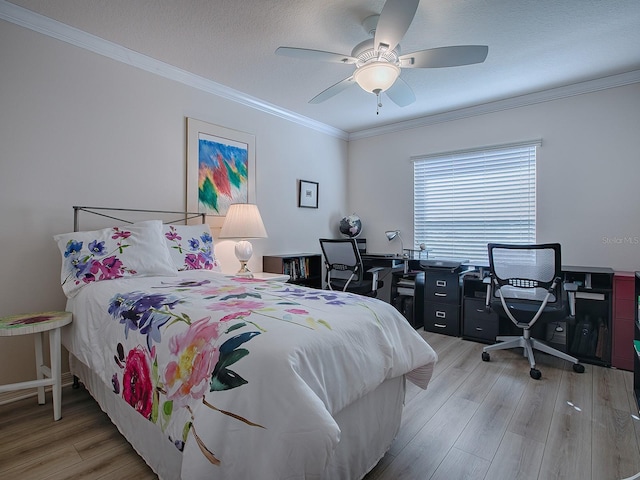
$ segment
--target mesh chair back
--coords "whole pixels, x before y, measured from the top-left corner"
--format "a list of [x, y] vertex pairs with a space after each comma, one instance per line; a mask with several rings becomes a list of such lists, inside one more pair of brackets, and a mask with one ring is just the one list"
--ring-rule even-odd
[[[556, 278], [561, 278], [561, 261], [560, 244], [556, 243], [548, 244], [524, 245], [496, 244], [488, 244], [490, 268], [491, 274], [497, 287], [494, 292], [495, 297], [498, 291], [506, 299], [542, 301]], [[559, 290], [562, 282], [557, 282], [555, 289], [547, 303], [555, 303], [559, 297]]]
[[333, 279], [349, 279], [353, 273], [355, 274], [351, 282], [357, 282], [361, 280], [363, 267], [362, 262], [355, 239], [320, 239], [320, 242], [324, 257], [328, 275]]

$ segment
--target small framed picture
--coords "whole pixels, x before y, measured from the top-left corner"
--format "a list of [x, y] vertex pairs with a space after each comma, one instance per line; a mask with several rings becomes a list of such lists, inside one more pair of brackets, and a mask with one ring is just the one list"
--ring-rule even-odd
[[306, 208], [318, 208], [318, 182], [307, 181], [305, 180], [299, 180], [299, 202], [298, 206]]

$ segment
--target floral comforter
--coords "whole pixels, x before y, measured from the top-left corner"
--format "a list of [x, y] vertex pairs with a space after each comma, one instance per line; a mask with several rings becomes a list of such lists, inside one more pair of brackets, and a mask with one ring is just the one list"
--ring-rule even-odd
[[154, 423], [170, 443], [183, 452], [182, 478], [236, 479], [241, 478], [306, 478], [321, 474], [341, 434], [332, 416], [388, 379], [403, 375], [426, 389], [436, 358], [436, 354], [394, 308], [384, 302], [350, 294], [304, 288], [284, 283], [235, 278], [204, 271], [188, 271], [176, 277], [157, 277], [111, 280], [88, 285], [67, 305], [74, 313], [73, 334], [64, 341], [68, 348], [143, 417]]

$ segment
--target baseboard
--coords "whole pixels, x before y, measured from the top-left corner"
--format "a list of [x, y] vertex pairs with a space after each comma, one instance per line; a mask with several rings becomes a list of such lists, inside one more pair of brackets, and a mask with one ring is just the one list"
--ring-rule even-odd
[[[2, 405], [24, 399], [37, 396], [37, 388], [31, 388], [17, 391], [0, 393], [0, 405]], [[73, 384], [73, 376], [70, 372], [66, 372], [61, 375], [61, 382], [63, 387]], [[50, 392], [52, 388], [50, 385], [44, 388], [46, 392]]]

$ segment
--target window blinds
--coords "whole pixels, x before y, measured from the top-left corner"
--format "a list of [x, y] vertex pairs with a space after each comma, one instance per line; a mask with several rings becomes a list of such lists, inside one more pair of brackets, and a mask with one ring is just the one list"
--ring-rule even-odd
[[487, 242], [519, 243], [535, 243], [536, 185], [536, 148], [542, 144], [540, 140], [524, 143], [506, 145], [417, 157], [412, 158], [414, 165], [414, 245], [425, 244], [430, 251], [430, 256], [438, 258], [454, 258], [488, 265]]

